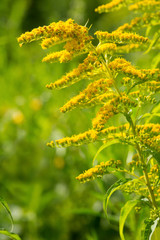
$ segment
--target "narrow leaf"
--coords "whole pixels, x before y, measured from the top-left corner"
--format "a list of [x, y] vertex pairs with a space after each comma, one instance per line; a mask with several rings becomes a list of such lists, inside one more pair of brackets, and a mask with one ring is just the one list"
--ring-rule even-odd
[[139, 201], [140, 200], [131, 200], [129, 201], [122, 207], [120, 215], [120, 221], [119, 228], [120, 236], [122, 240], [125, 240], [123, 232], [124, 225], [127, 217], [130, 212], [133, 208], [135, 206], [136, 206]]
[[156, 228], [152, 236], [151, 240], [159, 240], [160, 234], [160, 227], [156, 227]]
[[104, 197], [103, 206], [104, 211], [107, 218], [108, 220], [107, 209], [109, 200], [111, 196], [115, 191], [119, 189], [120, 186], [131, 180], [132, 179], [120, 179], [112, 185], [111, 186], [107, 191]]
[[152, 69], [157, 68], [158, 65], [160, 61], [160, 53], [159, 53], [155, 56], [154, 57], [152, 61], [152, 64], [151, 65]]
[[145, 54], [149, 53], [152, 48], [156, 43], [158, 40], [160, 36], [159, 31], [158, 33], [156, 32], [149, 46], [149, 47], [145, 53]]
[[147, 113], [145, 114], [140, 116], [137, 120], [137, 122], [142, 119], [144, 118], [148, 118], [146, 121], [146, 123], [149, 123], [153, 117], [160, 117], [160, 113]]
[[12, 232], [13, 229], [13, 217], [12, 217], [10, 209], [6, 201], [1, 197], [0, 198], [0, 202], [6, 210], [11, 220], [11, 225], [12, 223], [11, 230]]
[[151, 26], [148, 26], [146, 30], [146, 37], [148, 37], [150, 32], [152, 28]]
[[5, 235], [9, 237], [13, 240], [21, 240], [21, 239], [17, 234], [11, 233], [6, 230], [0, 230], [0, 234]]
[[157, 227], [159, 220], [159, 218], [157, 218], [154, 222], [154, 223], [151, 227], [151, 232], [149, 240], [152, 240], [150, 239], [155, 240], [153, 239], [157, 240], [155, 239], [159, 236], [157, 236], [159, 231], [159, 227], [158, 229]]
[[154, 223], [154, 221], [150, 219], [146, 219], [144, 222], [145, 224], [145, 228], [143, 232], [143, 236], [142, 234], [144, 240], [151, 240], [150, 236], [152, 235], [152, 229], [151, 228]]
[[113, 145], [114, 144], [119, 143], [119, 140], [114, 140], [110, 141], [102, 145], [98, 150], [95, 155], [93, 161], [93, 165], [94, 163], [94, 162], [101, 151], [108, 147], [109, 146]]
[[160, 101], [158, 101], [156, 105], [152, 108], [152, 113], [158, 113], [160, 110]]

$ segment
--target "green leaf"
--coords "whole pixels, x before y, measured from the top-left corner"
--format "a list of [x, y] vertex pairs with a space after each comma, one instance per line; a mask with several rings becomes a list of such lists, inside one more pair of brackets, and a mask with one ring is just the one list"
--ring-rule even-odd
[[147, 38], [152, 28], [151, 26], [148, 26], [146, 30], [146, 36]]
[[156, 159], [159, 164], [160, 164], [160, 152], [153, 152], [152, 154], [155, 159]]
[[156, 113], [160, 112], [160, 101], [158, 101], [156, 105], [152, 108], [152, 113]]
[[136, 206], [139, 201], [140, 200], [131, 200], [129, 201], [122, 207], [120, 215], [120, 219], [119, 228], [120, 236], [122, 240], [125, 240], [123, 232], [124, 225], [127, 217], [130, 212], [133, 208], [135, 206]]
[[143, 240], [151, 240], [152, 231], [152, 227], [151, 229], [152, 225], [154, 225], [154, 221], [150, 219], [147, 219], [143, 222], [145, 223], [145, 227], [142, 233], [143, 233], [142, 236], [143, 236]]
[[119, 140], [115, 139], [117, 140], [113, 140], [108, 142], [104, 144], [100, 147], [95, 155], [93, 161], [93, 165], [94, 163], [94, 162], [96, 159], [99, 153], [103, 150], [109, 146], [113, 145], [114, 144], [119, 143]]
[[149, 47], [145, 53], [145, 54], [149, 53], [152, 48], [156, 43], [158, 40], [160, 36], [160, 33], [158, 32], [156, 32], [149, 46]]
[[0, 230], [0, 234], [1, 234], [5, 235], [9, 237], [13, 240], [21, 240], [21, 239], [17, 234], [11, 233], [6, 230]]
[[157, 225], [153, 233], [151, 240], [159, 240], [160, 234], [160, 227], [157, 227]]
[[1, 197], [0, 198], [0, 202], [6, 210], [11, 220], [11, 225], [12, 223], [11, 230], [12, 232], [13, 226], [13, 217], [12, 217], [10, 209], [6, 201]]
[[160, 117], [160, 113], [156, 113], [155, 111], [155, 113], [153, 112], [151, 113], [147, 113], [143, 115], [140, 116], [137, 120], [137, 122], [142, 119], [144, 118], [148, 118], [146, 121], [146, 123], [149, 123], [153, 117]]
[[111, 186], [107, 191], [104, 197], [103, 206], [104, 211], [107, 218], [108, 220], [107, 209], [108, 203], [111, 196], [115, 191], [119, 189], [120, 186], [125, 184], [127, 182], [131, 180], [132, 179], [120, 179], [112, 185]]
[[160, 61], [160, 53], [159, 53], [155, 56], [154, 57], [152, 61], [151, 67], [152, 69], [157, 68], [158, 65]]

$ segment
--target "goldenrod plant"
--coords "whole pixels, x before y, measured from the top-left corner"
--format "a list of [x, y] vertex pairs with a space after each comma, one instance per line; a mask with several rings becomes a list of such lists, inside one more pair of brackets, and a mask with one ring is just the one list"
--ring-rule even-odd
[[[126, 23], [110, 33], [106, 31], [96, 31], [94, 35], [98, 41], [97, 45], [93, 44], [94, 37], [89, 35], [90, 27], [78, 25], [71, 18], [66, 21], [53, 22], [48, 26], [39, 27], [23, 34], [17, 39], [20, 46], [33, 41], [40, 40], [42, 49], [46, 49], [62, 43], [63, 45], [63, 50], [51, 53], [44, 57], [42, 61], [52, 63], [58, 61], [61, 63], [70, 61], [75, 57], [79, 55], [85, 55], [83, 62], [78, 65], [78, 67], [67, 73], [55, 82], [47, 84], [47, 89], [61, 89], [67, 87], [80, 81], [89, 81], [89, 85], [77, 95], [73, 97], [65, 104], [59, 110], [64, 113], [72, 110], [75, 108], [86, 108], [96, 106], [100, 106], [96, 116], [92, 120], [92, 128], [82, 133], [49, 142], [46, 146], [55, 147], [68, 147], [72, 145], [77, 146], [97, 141], [103, 144], [96, 154], [95, 159], [100, 151], [107, 147], [118, 143], [128, 145], [134, 149], [132, 159], [124, 164], [120, 159], [106, 159], [106, 162], [100, 162], [97, 166], [93, 160], [93, 166], [76, 177], [81, 183], [103, 177], [106, 174], [113, 174], [121, 176], [108, 190], [104, 198], [104, 210], [107, 216], [107, 208], [110, 197], [116, 190], [120, 190], [125, 193], [132, 194], [132, 199], [128, 200], [121, 210], [120, 217], [119, 230], [121, 239], [125, 240], [125, 235], [123, 230], [126, 219], [131, 210], [134, 208], [138, 211], [143, 208], [147, 209], [143, 222], [141, 229], [141, 236], [139, 239], [150, 240], [159, 239], [160, 235], [159, 227], [160, 213], [160, 177], [159, 173], [160, 157], [160, 125], [159, 121], [160, 113], [160, 70], [158, 66], [160, 59], [159, 51], [160, 47], [160, 33], [159, 29], [160, 23], [160, 1], [156, 0], [144, 0], [140, 1], [126, 0], [112, 0], [112, 1], [96, 8], [95, 11], [99, 13], [120, 11], [124, 7], [131, 11], [133, 18], [130, 23]], [[153, 53], [154, 58], [149, 69], [144, 69], [135, 65], [127, 60], [130, 53], [139, 52], [147, 56]], [[125, 119], [124, 124], [112, 126], [107, 126], [107, 124], [114, 115], [123, 115]], [[143, 108], [146, 113], [141, 113]]]

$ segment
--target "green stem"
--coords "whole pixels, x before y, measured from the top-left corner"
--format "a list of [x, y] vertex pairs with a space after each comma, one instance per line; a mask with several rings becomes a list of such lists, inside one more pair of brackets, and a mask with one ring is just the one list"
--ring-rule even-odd
[[[143, 171], [147, 187], [148, 187], [148, 189], [152, 202], [154, 208], [157, 208], [157, 206], [154, 195], [153, 190], [152, 190], [148, 175], [148, 173], [146, 169], [147, 166], [143, 157], [143, 155], [140, 147], [138, 143], [136, 143], [136, 147], [139, 157], [140, 160], [143, 165]], [[136, 136], [136, 133], [135, 126], [131, 117], [130, 115], [130, 123], [134, 136]]]

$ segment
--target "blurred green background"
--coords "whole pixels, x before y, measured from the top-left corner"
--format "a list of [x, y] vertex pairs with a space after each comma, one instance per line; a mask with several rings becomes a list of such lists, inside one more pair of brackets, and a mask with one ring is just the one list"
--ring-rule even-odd
[[[92, 167], [92, 160], [101, 143], [85, 145], [80, 147], [72, 147], [65, 149], [51, 149], [45, 146], [48, 141], [82, 132], [91, 127], [91, 119], [95, 114], [95, 109], [76, 110], [65, 114], [60, 113], [59, 108], [69, 99], [81, 90], [87, 83], [82, 82], [61, 91], [51, 91], [45, 88], [46, 84], [55, 80], [76, 66], [83, 58], [78, 58], [67, 64], [47, 64], [41, 62], [47, 51], [42, 50], [39, 44], [33, 43], [20, 48], [16, 38], [25, 31], [29, 31], [36, 27], [46, 25], [53, 21], [66, 20], [71, 17], [78, 23], [83, 25], [89, 20], [88, 26], [92, 24], [91, 34], [100, 29], [111, 31], [121, 24], [128, 21], [131, 17], [126, 10], [112, 14], [104, 14], [100, 15], [94, 12], [95, 7], [107, 1], [91, 0], [6, 0], [0, 0], [0, 7], [0, 121], [0, 194], [9, 204], [14, 220], [14, 232], [20, 235], [23, 240], [103, 240], [110, 239], [119, 240], [118, 222], [119, 209], [125, 198], [119, 193], [113, 197], [109, 212], [111, 222], [110, 226], [105, 218], [102, 207], [103, 196], [109, 186], [116, 180], [114, 176], [105, 176], [102, 181], [81, 184], [74, 178], [87, 168]], [[116, 149], [110, 147], [99, 156], [99, 160], [108, 160], [108, 158], [127, 159], [128, 149], [121, 147], [121, 151], [118, 151], [118, 145]], [[11, 222], [5, 210], [1, 205], [0, 212], [0, 228], [11, 229]], [[112, 120], [117, 123], [124, 120], [119, 118]], [[1, 236], [0, 239], [6, 239]]]

